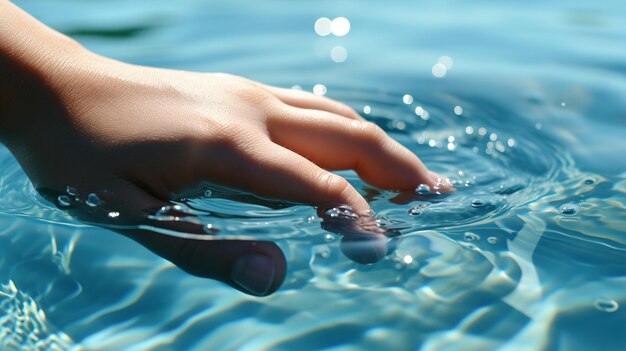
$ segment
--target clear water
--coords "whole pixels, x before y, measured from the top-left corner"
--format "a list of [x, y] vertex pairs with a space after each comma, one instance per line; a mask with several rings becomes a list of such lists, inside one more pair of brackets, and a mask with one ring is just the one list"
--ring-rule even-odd
[[[190, 276], [129, 239], [102, 229], [85, 226], [40, 201], [10, 153], [0, 149], [0, 349], [63, 349], [246, 350], [381, 349], [626, 350], [626, 192], [626, 5], [618, 1], [436, 1], [175, 1], [50, 1], [16, 2], [52, 26], [71, 35], [95, 51], [129, 62], [181, 69], [235, 73], [270, 84], [308, 89], [323, 83], [328, 96], [345, 101], [419, 155], [429, 167], [453, 179], [458, 192], [446, 195], [403, 195], [371, 189], [350, 172], [341, 172], [369, 199], [381, 225], [395, 234], [389, 240], [390, 254], [374, 265], [357, 265], [340, 251], [340, 236], [322, 229], [314, 207], [296, 206], [277, 209], [214, 197], [187, 200], [224, 237], [254, 237], [276, 241], [288, 258], [289, 272], [283, 288], [268, 298], [246, 296], [216, 282]], [[318, 36], [313, 25], [319, 17], [348, 17], [352, 27], [346, 36]], [[334, 59], [348, 53], [345, 62], [336, 63]]]

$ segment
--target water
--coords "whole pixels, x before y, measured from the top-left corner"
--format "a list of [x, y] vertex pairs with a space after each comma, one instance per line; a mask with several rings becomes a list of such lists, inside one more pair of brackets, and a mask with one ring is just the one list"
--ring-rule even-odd
[[[43, 349], [64, 349], [74, 346], [102, 350], [129, 348], [165, 350], [414, 349], [435, 350], [452, 349], [557, 350], [626, 348], [626, 169], [623, 158], [626, 147], [626, 65], [626, 6], [616, 1], [569, 1], [508, 3], [447, 1], [334, 2], [228, 1], [133, 1], [88, 2], [51, 0], [46, 2], [17, 2], [38, 17], [100, 53], [134, 63], [182, 69], [236, 73], [274, 85], [299, 87], [345, 101], [419, 155], [431, 169], [451, 179], [457, 191], [449, 194], [422, 191], [401, 194], [376, 190], [362, 183], [352, 172], [340, 172], [371, 202], [377, 225], [387, 235], [366, 258], [376, 264], [358, 264], [350, 259], [350, 244], [310, 207], [239, 201], [247, 197], [208, 187], [202, 196], [179, 201], [199, 214], [208, 231], [224, 238], [258, 238], [276, 241], [289, 261], [289, 272], [283, 287], [270, 297], [257, 298], [237, 293], [223, 284], [191, 276], [132, 241], [114, 233], [80, 224], [40, 199], [7, 150], [0, 150], [0, 279], [0, 348], [12, 350], [21, 344]], [[347, 17], [351, 28], [343, 36], [315, 34], [315, 22], [321, 18]], [[68, 189], [68, 204], [80, 189]], [[351, 217], [339, 208], [337, 215]], [[345, 23], [335, 30], [345, 33]]]

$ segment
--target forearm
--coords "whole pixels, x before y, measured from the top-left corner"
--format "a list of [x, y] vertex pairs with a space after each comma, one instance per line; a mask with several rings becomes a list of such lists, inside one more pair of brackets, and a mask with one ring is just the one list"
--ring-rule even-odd
[[63, 78], [71, 68], [79, 63], [77, 58], [83, 56], [85, 51], [77, 42], [57, 32], [41, 23], [8, 1], [0, 0], [0, 141], [6, 143], [18, 138], [23, 127], [36, 122], [35, 119], [46, 113], [43, 102], [54, 99], [54, 87], [65, 83], [67, 79]]

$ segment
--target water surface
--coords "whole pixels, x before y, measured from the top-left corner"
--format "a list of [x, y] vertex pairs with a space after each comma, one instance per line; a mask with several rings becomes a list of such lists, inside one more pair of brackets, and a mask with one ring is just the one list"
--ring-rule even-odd
[[[340, 251], [341, 236], [324, 230], [315, 209], [309, 206], [270, 207], [221, 198], [215, 195], [185, 200], [185, 204], [203, 212], [202, 220], [218, 229], [220, 237], [252, 237], [276, 241], [288, 257], [289, 272], [283, 288], [268, 298], [256, 298], [236, 292], [220, 283], [190, 276], [128, 239], [108, 231], [83, 225], [40, 200], [10, 154], [0, 150], [0, 281], [0, 348], [66, 349], [245, 350], [384, 349], [569, 350], [626, 348], [626, 168], [623, 161], [626, 131], [626, 6], [614, 1], [498, 2], [486, 1], [342, 1], [289, 2], [283, 1], [125, 1], [95, 2], [50, 0], [37, 2], [16, 1], [34, 15], [101, 54], [134, 63], [189, 70], [231, 72], [274, 85], [320, 91], [349, 104], [420, 156], [430, 168], [452, 179], [457, 191], [450, 194], [400, 194], [377, 190], [361, 182], [353, 172], [341, 172], [369, 201], [381, 226], [391, 231], [389, 255], [373, 265], [356, 264]], [[317, 18], [347, 17], [352, 27], [346, 36], [319, 36], [313, 28]], [[336, 62], [337, 53], [348, 53], [344, 62]]]

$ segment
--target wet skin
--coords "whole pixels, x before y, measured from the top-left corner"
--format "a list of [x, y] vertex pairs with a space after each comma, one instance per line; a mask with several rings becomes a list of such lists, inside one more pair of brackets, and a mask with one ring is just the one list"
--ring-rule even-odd
[[[68, 185], [80, 190], [82, 201], [59, 207], [82, 221], [106, 227], [128, 236], [192, 274], [222, 281], [251, 295], [267, 295], [279, 288], [287, 270], [284, 256], [275, 243], [263, 241], [200, 240], [169, 236], [138, 228], [143, 225], [193, 233], [201, 233], [195, 224], [183, 221], [167, 223], [148, 218], [169, 202], [172, 194], [206, 181], [222, 184], [264, 197], [325, 207], [343, 203], [362, 215], [370, 209], [367, 201], [345, 180], [330, 170], [354, 169], [364, 181], [380, 189], [411, 191], [421, 184], [448, 189], [437, 175], [429, 172], [419, 158], [387, 135], [376, 125], [366, 121], [349, 107], [336, 101], [304, 92], [273, 87], [228, 74], [187, 72], [132, 65], [102, 57], [88, 51], [72, 40], [43, 25], [6, 1], [0, 1], [0, 100], [0, 140], [10, 149], [40, 194], [56, 204]], [[98, 194], [104, 205], [95, 207], [84, 205], [88, 193]], [[121, 215], [113, 219], [106, 215], [112, 210]], [[384, 250], [380, 249], [365, 261], [371, 261]]]

